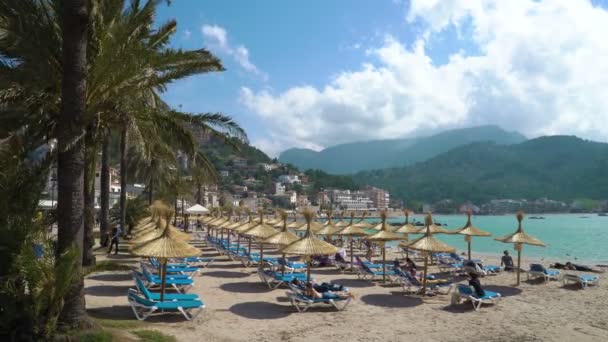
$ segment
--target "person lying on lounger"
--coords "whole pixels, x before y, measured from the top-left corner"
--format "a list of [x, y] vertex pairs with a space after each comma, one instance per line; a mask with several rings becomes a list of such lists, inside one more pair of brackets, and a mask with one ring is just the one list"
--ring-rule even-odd
[[550, 265], [550, 268], [569, 270], [581, 271], [588, 272], [602, 273], [602, 271], [594, 269], [585, 265], [575, 264], [574, 264], [570, 262], [566, 262], [565, 264], [557, 263]]
[[320, 292], [316, 290], [312, 283], [313, 282], [307, 282], [305, 289], [305, 295], [311, 298], [320, 299], [336, 299], [341, 298], [339, 299], [354, 298], [355, 297], [353, 293], [348, 291], [330, 291]]
[[[314, 288], [317, 292], [321, 293], [329, 291], [344, 291], [345, 289], [343, 285], [335, 284], [324, 282], [320, 284], [316, 283], [313, 281], [309, 282], [312, 283]], [[300, 288], [304, 289], [306, 288], [306, 284], [302, 281], [297, 278], [292, 279], [292, 283]]]

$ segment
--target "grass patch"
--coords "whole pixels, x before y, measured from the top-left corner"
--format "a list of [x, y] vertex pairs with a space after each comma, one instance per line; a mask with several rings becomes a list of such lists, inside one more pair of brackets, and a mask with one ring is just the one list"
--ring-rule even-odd
[[118, 263], [114, 261], [106, 260], [102, 261], [97, 262], [95, 266], [86, 269], [85, 272], [85, 276], [95, 272], [112, 271], [129, 271], [133, 269], [130, 266]]
[[78, 341], [85, 342], [113, 342], [114, 340], [112, 333], [111, 333], [107, 331], [96, 331], [94, 332], [89, 332], [83, 333], [78, 335]]
[[137, 320], [111, 319], [104, 318], [95, 318], [95, 320], [100, 326], [104, 328], [115, 329], [132, 329], [145, 327], [147, 323]]
[[175, 342], [177, 341], [175, 337], [161, 333], [161, 332], [153, 330], [139, 330], [131, 332], [143, 340], [141, 341], [160, 342]]

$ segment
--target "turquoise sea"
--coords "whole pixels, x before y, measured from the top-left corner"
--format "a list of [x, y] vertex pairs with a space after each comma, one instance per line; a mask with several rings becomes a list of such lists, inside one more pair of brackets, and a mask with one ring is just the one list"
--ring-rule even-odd
[[[596, 214], [541, 214], [546, 219], [529, 219], [527, 215], [523, 222], [524, 231], [542, 240], [547, 246], [541, 247], [524, 245], [523, 256], [531, 258], [546, 259], [564, 261], [572, 260], [608, 264], [608, 217], [597, 216]], [[472, 251], [485, 254], [498, 254], [507, 249], [513, 254], [514, 250], [512, 245], [495, 241], [494, 237], [499, 237], [514, 232], [517, 228], [517, 221], [515, 215], [490, 216], [473, 216], [472, 221], [474, 226], [492, 233], [492, 237], [473, 237], [472, 244]], [[461, 228], [466, 222], [466, 215], [433, 215], [434, 221], [447, 225], [448, 229]], [[437, 234], [436, 237], [461, 251], [466, 251], [466, 243], [462, 235], [453, 235]], [[404, 218], [389, 219], [392, 224], [400, 224], [404, 222]], [[415, 215], [409, 220], [423, 221], [424, 217], [420, 215]], [[420, 235], [410, 235], [411, 239]]]

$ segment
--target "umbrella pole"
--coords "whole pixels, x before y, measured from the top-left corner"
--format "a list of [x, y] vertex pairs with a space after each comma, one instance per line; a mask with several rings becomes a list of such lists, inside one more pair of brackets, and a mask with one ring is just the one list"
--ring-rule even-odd
[[470, 262], [471, 259], [471, 239], [469, 238], [467, 242], [468, 246], [468, 258]]
[[428, 261], [428, 253], [426, 253], [425, 256], [424, 266], [423, 283], [422, 296], [425, 296], [426, 294], [427, 277]]
[[383, 271], [383, 282], [387, 281], [386, 280], [386, 265], [385, 260], [386, 262], [385, 253], [385, 242], [383, 242], [382, 245], [382, 253]]
[[310, 256], [306, 256], [307, 266], [307, 283], [311, 282], [310, 281], [311, 264], [311, 258]]
[[352, 236], [349, 236], [350, 242], [350, 256], [351, 268], [351, 272], [354, 272], [354, 264], [353, 247], [353, 240]]
[[260, 242], [260, 261], [258, 265], [258, 268], [262, 269], [263, 267], [263, 262], [264, 262], [263, 258], [264, 254], [263, 253], [264, 251], [263, 244], [264, 246], [263, 242]]
[[240, 251], [240, 234], [237, 233], [237, 256]]
[[521, 257], [521, 245], [519, 245], [517, 249], [518, 253], [517, 270], [517, 281], [516, 285], [518, 286], [520, 285], [520, 281]]
[[251, 237], [249, 237], [248, 240], [248, 253], [251, 257], [251, 246], [252, 242], [251, 241]]
[[162, 268], [161, 277], [161, 292], [160, 301], [163, 302], [164, 300], [165, 287], [166, 279], [166, 270], [167, 260], [166, 258], [162, 258], [161, 261], [163, 269]]
[[[287, 262], [286, 258], [286, 254], [284, 253], [283, 252], [282, 257], [285, 263]], [[285, 265], [283, 265], [282, 270], [282, 276], [284, 275], [285, 271]]]

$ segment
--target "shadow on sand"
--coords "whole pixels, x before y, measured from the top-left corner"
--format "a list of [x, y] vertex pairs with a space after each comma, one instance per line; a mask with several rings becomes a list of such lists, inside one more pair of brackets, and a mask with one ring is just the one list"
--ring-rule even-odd
[[219, 288], [223, 290], [228, 292], [243, 293], [264, 293], [273, 291], [261, 282], [235, 282], [233, 283], [226, 283], [219, 286]]
[[514, 296], [518, 295], [522, 293], [522, 290], [518, 288], [514, 287], [506, 286], [492, 285], [488, 285], [484, 287], [484, 289], [495, 292], [500, 293], [502, 297], [507, 297]]
[[[127, 306], [116, 305], [109, 307], [104, 307], [92, 309], [88, 309], [87, 312], [91, 317], [98, 319], [105, 319], [119, 321], [133, 321], [137, 323], [142, 323], [138, 320], [137, 322], [131, 307]], [[153, 315], [146, 319], [145, 323], [178, 323], [187, 321], [179, 312], [166, 312], [158, 315]]]
[[345, 279], [335, 279], [330, 282], [341, 285], [352, 288], [357, 288], [372, 287], [375, 285], [374, 284], [366, 280], [354, 279], [343, 278]]
[[206, 272], [202, 273], [202, 276], [206, 276], [222, 278], [242, 278], [247, 277], [251, 274], [247, 273], [240, 272], [224, 271], [213, 271], [209, 272]]
[[231, 312], [235, 314], [246, 318], [255, 319], [277, 319], [285, 317], [291, 314], [290, 306], [286, 306], [273, 303], [265, 302], [261, 302], [248, 302], [236, 304], [227, 309]]
[[96, 286], [92, 286], [86, 287], [84, 291], [86, 295], [100, 296], [113, 297], [120, 297], [118, 296], [126, 297], [129, 288], [132, 288], [132, 286], [126, 285], [111, 285], [113, 286], [105, 285], [98, 285]]
[[133, 279], [133, 277], [131, 273], [124, 273], [120, 272], [122, 273], [111, 273], [95, 274], [87, 277], [87, 279], [97, 280], [102, 281], [128, 281]]
[[370, 295], [365, 295], [360, 298], [365, 304], [389, 308], [399, 308], [414, 307], [423, 304], [423, 300], [419, 297], [398, 295], [392, 294], [368, 294]]

